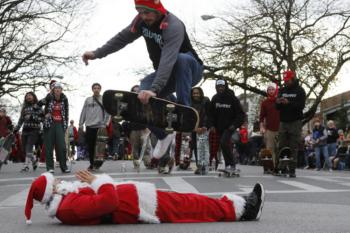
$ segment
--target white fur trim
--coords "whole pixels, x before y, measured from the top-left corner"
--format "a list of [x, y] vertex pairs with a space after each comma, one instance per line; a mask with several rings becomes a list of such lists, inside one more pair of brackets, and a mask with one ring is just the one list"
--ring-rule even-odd
[[233, 202], [233, 206], [235, 211], [236, 219], [236, 221], [240, 220], [244, 212], [244, 208], [246, 201], [244, 198], [235, 194], [228, 193], [223, 195], [224, 196], [225, 196], [230, 200]]
[[60, 183], [56, 185], [56, 192], [59, 194], [66, 195], [69, 193], [77, 193], [79, 192], [79, 188], [88, 187], [89, 187], [89, 184], [80, 182], [80, 181], [69, 182], [65, 181], [61, 181]]
[[50, 173], [49, 172], [45, 172], [45, 173], [41, 174], [46, 177], [46, 181], [47, 181], [45, 189], [45, 192], [43, 197], [41, 201], [42, 204], [48, 203], [50, 200], [53, 193], [53, 185], [55, 180], [54, 176]]
[[131, 184], [135, 185], [138, 197], [139, 209], [140, 213], [138, 219], [144, 223], [160, 223], [160, 221], [156, 214], [157, 204], [158, 204], [157, 199], [157, 194], [155, 185], [153, 183], [141, 182], [130, 181], [127, 181], [123, 182], [116, 182], [115, 185], [127, 184]]
[[55, 194], [52, 200], [47, 207], [48, 215], [53, 218], [56, 216], [57, 210], [60, 204], [63, 197], [62, 195], [56, 194]]
[[160, 219], [156, 216], [157, 202], [157, 195], [155, 185], [151, 183], [143, 183], [139, 182], [141, 183], [135, 183], [136, 188], [137, 190], [139, 205], [140, 214], [139, 215], [139, 220], [146, 223], [160, 223]]
[[98, 191], [101, 186], [105, 184], [114, 184], [114, 183], [113, 179], [108, 175], [106, 174], [100, 174], [102, 175], [98, 175], [96, 179], [91, 183], [91, 188], [96, 192], [94, 193], [98, 193]]

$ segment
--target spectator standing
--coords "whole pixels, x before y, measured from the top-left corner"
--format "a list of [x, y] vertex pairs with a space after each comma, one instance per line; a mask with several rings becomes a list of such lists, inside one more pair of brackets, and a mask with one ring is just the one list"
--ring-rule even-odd
[[42, 124], [44, 117], [44, 113], [41, 107], [39, 107], [37, 97], [34, 92], [29, 92], [25, 94], [25, 95], [23, 104], [18, 122], [16, 127], [14, 128], [14, 132], [18, 132], [23, 124], [22, 134], [21, 138], [23, 150], [25, 151], [25, 160], [24, 165], [21, 171], [25, 172], [29, 171], [29, 164], [32, 163], [33, 170], [36, 170], [38, 161], [33, 151], [35, 145], [39, 139], [40, 135], [41, 124]]
[[314, 121], [313, 134], [312, 136], [313, 140], [315, 153], [316, 159], [316, 169], [317, 171], [321, 170], [321, 153], [322, 153], [324, 160], [324, 162], [329, 170], [329, 171], [333, 171], [331, 166], [328, 152], [327, 141], [327, 131], [325, 127], [321, 124], [320, 119], [316, 118]]
[[7, 116], [5, 108], [0, 108], [0, 139], [1, 137], [5, 137], [9, 134], [13, 127], [12, 122], [9, 116]]
[[337, 141], [339, 137], [338, 133], [338, 129], [337, 129], [335, 124], [333, 120], [329, 120], [327, 123], [327, 129], [326, 127], [327, 133], [327, 145], [329, 157], [333, 157], [336, 156], [337, 150]]
[[93, 83], [92, 88], [93, 96], [87, 97], [84, 103], [80, 117], [79, 124], [79, 129], [83, 129], [85, 123], [86, 132], [85, 136], [89, 157], [90, 164], [88, 168], [89, 171], [95, 170], [93, 166], [95, 157], [95, 149], [98, 129], [106, 127], [108, 123], [109, 115], [105, 110], [102, 104], [101, 85], [98, 83]]
[[265, 147], [271, 151], [275, 170], [274, 172], [277, 173], [278, 162], [278, 158], [276, 154], [276, 149], [277, 147], [276, 142], [276, 138], [278, 134], [279, 127], [280, 121], [280, 114], [276, 107], [275, 103], [277, 96], [277, 89], [275, 84], [272, 83], [267, 86], [267, 98], [261, 102], [259, 119], [260, 123], [260, 132], [264, 135]]
[[70, 154], [73, 160], [76, 152], [76, 145], [78, 138], [78, 131], [74, 124], [74, 120], [71, 120], [68, 128], [68, 132], [70, 147], [71, 152]]
[[194, 132], [192, 132], [192, 140], [191, 138], [192, 146], [192, 151], [194, 152], [197, 164], [196, 163], [197, 169], [195, 170], [195, 174], [203, 174], [203, 175], [208, 173], [209, 157], [209, 140], [208, 136], [209, 134], [209, 130], [211, 127], [211, 123], [209, 113], [210, 115], [210, 99], [204, 95], [202, 88], [198, 87], [194, 87], [191, 92], [192, 100], [192, 107], [198, 111], [199, 115], [199, 122], [198, 129]]
[[62, 87], [61, 83], [57, 82], [54, 85], [52, 93], [48, 94], [45, 99], [45, 106], [44, 111], [45, 117], [43, 125], [44, 127], [44, 140], [46, 160], [46, 168], [50, 173], [54, 173], [53, 149], [57, 150], [56, 151], [56, 156], [59, 161], [59, 165], [63, 173], [69, 173], [70, 171], [67, 167], [66, 163], [67, 159], [66, 155], [65, 132], [67, 130], [68, 124], [69, 110], [68, 99], [62, 91]]

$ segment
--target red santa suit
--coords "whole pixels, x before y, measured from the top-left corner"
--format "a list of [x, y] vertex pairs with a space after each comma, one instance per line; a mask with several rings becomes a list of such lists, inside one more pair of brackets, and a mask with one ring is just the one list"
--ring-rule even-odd
[[[89, 185], [79, 182], [64, 182], [57, 186], [57, 192], [60, 194], [51, 194], [31, 195], [32, 187], [28, 196], [26, 211], [27, 222], [30, 220], [30, 215], [33, 199], [40, 201], [48, 206], [49, 215], [56, 218], [65, 224], [78, 225], [94, 225], [102, 223], [104, 218], [108, 216], [111, 223], [120, 224], [172, 222], [173, 223], [203, 222], [232, 221], [239, 220], [243, 213], [244, 209], [245, 201], [242, 197], [232, 194], [227, 194], [220, 198], [212, 198], [202, 195], [189, 193], [187, 194], [157, 190], [153, 184], [141, 182], [128, 182], [118, 183], [114, 182], [110, 176], [104, 174], [99, 176]], [[50, 175], [44, 173], [45, 178]], [[34, 180], [33, 185], [37, 185]]]

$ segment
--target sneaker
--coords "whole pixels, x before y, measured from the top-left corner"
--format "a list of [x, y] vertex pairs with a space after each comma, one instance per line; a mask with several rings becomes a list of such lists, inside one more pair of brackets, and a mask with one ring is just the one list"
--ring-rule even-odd
[[305, 169], [309, 169], [309, 166], [308, 165], [303, 168]]
[[22, 171], [20, 172], [28, 172], [29, 171], [29, 167], [27, 166], [26, 166], [20, 170]]
[[45, 168], [46, 166], [46, 164], [41, 162], [39, 162], [38, 165], [39, 168]]
[[52, 174], [54, 174], [54, 170], [53, 169], [49, 169], [48, 172]]
[[164, 139], [158, 140], [153, 152], [153, 157], [158, 159], [164, 156], [168, 149], [171, 144], [171, 143], [175, 138], [175, 131], [174, 133], [168, 134]]
[[159, 167], [158, 169], [158, 173], [161, 174], [165, 174], [166, 172], [166, 171], [165, 167]]
[[69, 169], [65, 169], [67, 170], [62, 170], [62, 173], [70, 173], [72, 171]]
[[251, 193], [246, 197], [245, 196], [246, 201], [245, 206], [245, 210], [241, 218], [241, 220], [245, 221], [254, 220], [259, 220], [259, 219], [261, 215], [265, 199], [265, 192], [262, 184], [258, 183], [254, 186], [254, 187]]

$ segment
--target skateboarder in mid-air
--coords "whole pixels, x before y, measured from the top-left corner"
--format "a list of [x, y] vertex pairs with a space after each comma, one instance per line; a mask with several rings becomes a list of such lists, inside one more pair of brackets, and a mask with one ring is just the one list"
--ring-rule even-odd
[[[202, 78], [203, 64], [191, 44], [183, 22], [164, 8], [160, 0], [135, 0], [135, 6], [138, 13], [132, 22], [104, 45], [96, 50], [85, 52], [81, 57], [87, 66], [89, 61], [98, 58], [102, 58], [123, 48], [140, 37], [144, 37], [149, 55], [154, 67], [155, 71], [144, 78], [141, 82], [140, 90], [138, 97], [142, 103], [146, 104], [151, 97], [158, 97], [162, 98], [166, 97], [176, 91], [177, 102], [184, 105], [190, 106], [191, 88], [197, 84]], [[166, 152], [175, 136], [175, 134], [167, 134], [162, 130], [154, 128], [150, 128], [159, 140], [154, 150], [153, 154], [158, 158], [162, 157]]]

